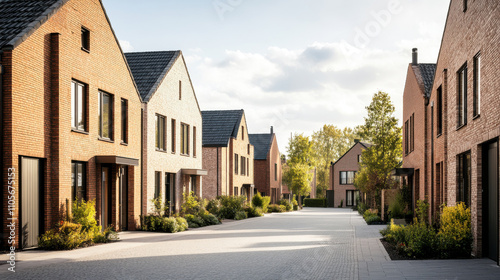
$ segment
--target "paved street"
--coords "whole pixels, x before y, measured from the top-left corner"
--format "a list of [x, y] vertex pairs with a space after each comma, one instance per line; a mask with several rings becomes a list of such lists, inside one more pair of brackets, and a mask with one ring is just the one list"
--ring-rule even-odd
[[313, 209], [309, 208], [298, 212], [267, 215], [261, 218], [254, 218], [241, 221], [230, 221], [223, 224], [174, 234], [135, 232], [122, 233], [120, 242], [64, 252], [50, 252], [32, 251], [18, 254], [17, 273], [7, 272], [8, 265], [0, 265], [0, 279], [500, 279], [500, 268], [488, 259], [412, 261], [391, 261], [380, 243], [378, 230], [384, 226], [367, 226], [357, 212], [345, 209]]

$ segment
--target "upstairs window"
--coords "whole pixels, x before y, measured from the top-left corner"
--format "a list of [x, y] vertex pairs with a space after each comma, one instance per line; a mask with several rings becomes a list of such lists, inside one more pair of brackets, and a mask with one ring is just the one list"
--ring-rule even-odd
[[245, 140], [245, 131], [244, 126], [241, 127], [242, 131], [242, 140]]
[[111, 140], [113, 139], [113, 97], [111, 94], [100, 91], [99, 94], [98, 108], [99, 114], [99, 136], [104, 139]]
[[437, 108], [436, 112], [437, 116], [437, 134], [438, 136], [442, 134], [443, 120], [443, 114], [442, 95], [442, 87], [440, 86], [437, 90]]
[[182, 98], [182, 83], [180, 79], [179, 81], [179, 100], [183, 99]]
[[79, 201], [86, 199], [86, 179], [85, 181], [86, 175], [86, 164], [83, 162], [79, 162], [73, 161], [71, 166], [72, 188], [72, 201], [78, 200]]
[[72, 117], [72, 121], [71, 126], [73, 130], [86, 131], [86, 113], [87, 109], [86, 104], [87, 86], [84, 84], [76, 81], [72, 81], [71, 88], [71, 101]]
[[274, 166], [274, 180], [277, 181], [277, 176], [278, 178], [277, 173], [278, 173], [277, 168], [277, 163], [275, 163]]
[[189, 155], [189, 125], [182, 123], [181, 124], [181, 154], [185, 155]]
[[122, 116], [121, 127], [121, 139], [122, 143], [127, 143], [128, 141], [128, 101], [125, 99], [121, 99], [121, 112]]
[[473, 86], [473, 116], [476, 117], [480, 115], [480, 111], [481, 91], [481, 72], [480, 70], [481, 66], [481, 62], [480, 53], [478, 53], [474, 58], [474, 70], [473, 75], [474, 73]]
[[173, 119], [171, 121], [171, 152], [174, 153], [176, 152], [176, 121], [177, 120]]
[[340, 184], [343, 185], [349, 185], [354, 183], [354, 180], [356, 173], [355, 171], [340, 171]]
[[81, 49], [87, 52], [91, 51], [90, 50], [90, 32], [87, 28], [83, 27], [81, 29]]
[[196, 134], [197, 131], [195, 126], [193, 126], [193, 157], [196, 157], [197, 150], [196, 149], [196, 144], [197, 134], [196, 136], [197, 132]]
[[457, 127], [460, 127], [467, 124], [467, 66], [465, 63], [465, 65], [461, 67], [457, 74], [458, 78], [458, 90], [457, 94], [458, 100], [457, 104], [458, 106], [458, 116]]
[[238, 166], [239, 160], [238, 154], [235, 154], [234, 157], [234, 170], [236, 175], [238, 174], [238, 170], [239, 170]]
[[166, 149], [166, 128], [165, 130], [166, 124], [166, 117], [158, 114], [156, 116], [156, 128], [155, 139], [156, 137], [155, 145], [156, 149], [160, 151], [165, 151]]

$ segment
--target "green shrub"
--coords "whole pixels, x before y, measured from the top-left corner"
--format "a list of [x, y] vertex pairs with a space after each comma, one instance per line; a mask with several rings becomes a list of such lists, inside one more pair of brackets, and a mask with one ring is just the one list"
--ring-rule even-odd
[[262, 208], [258, 207], [250, 206], [246, 206], [245, 205], [244, 210], [246, 213], [248, 218], [254, 217], [258, 217], [263, 216], [263, 213]]
[[425, 200], [418, 200], [417, 203], [416, 215], [419, 222], [423, 223], [427, 223], [428, 221], [428, 215], [429, 203]]
[[286, 206], [284, 205], [279, 205], [280, 211], [281, 212], [286, 212]]
[[188, 229], [188, 223], [185, 218], [181, 217], [177, 217], [174, 219], [176, 219], [178, 227], [178, 230], [176, 231], [180, 232], [184, 231]]
[[366, 223], [369, 225], [376, 223], [377, 223], [381, 222], [381, 218], [377, 215], [370, 215], [368, 218], [367, 216]]
[[453, 256], [456, 257], [469, 257], [472, 249], [472, 241], [473, 241], [471, 229], [471, 213], [469, 208], [467, 208], [463, 202], [461, 202], [455, 206], [449, 207], [445, 206], [443, 209], [440, 220], [441, 224], [438, 234], [439, 245], [440, 245], [442, 257], [448, 258]]
[[236, 213], [240, 212], [244, 212], [243, 209], [243, 205], [244, 205], [246, 201], [246, 197], [244, 196], [221, 196], [220, 199], [221, 206], [219, 212], [219, 214], [222, 219], [235, 219], [236, 215]]
[[168, 217], [162, 217], [160, 218], [161, 224], [161, 231], [163, 232], [174, 233], [178, 231], [178, 226], [177, 221], [175, 218], [171, 217], [167, 218]]
[[239, 210], [241, 211], [236, 212], [235, 215], [234, 220], [239, 220], [246, 219], [247, 217], [247, 215], [245, 211]]
[[281, 206], [276, 204], [272, 204], [268, 206], [268, 213], [279, 212], [277, 213], [282, 212], [284, 212], [281, 210], [283, 209], [279, 207]]
[[201, 227], [205, 226], [205, 223], [203, 219], [197, 215], [190, 214], [186, 214], [184, 217], [188, 223], [189, 228], [194, 228]]
[[322, 199], [306, 198], [304, 200], [304, 206], [307, 207], [326, 207], [326, 199]]
[[267, 196], [262, 197], [260, 193], [258, 191], [257, 194], [252, 197], [252, 206], [255, 207], [259, 207], [265, 212], [267, 212], [267, 208], [270, 202], [271, 198]]
[[203, 204], [198, 197], [194, 195], [194, 192], [190, 192], [189, 194], [185, 193], [183, 193], [183, 200], [184, 202], [181, 207], [181, 213], [185, 215], [186, 214], [195, 214], [199, 212], [199, 211], [203, 209]]
[[388, 210], [390, 219], [391, 218], [400, 219], [405, 217], [405, 213], [404, 213], [406, 206], [402, 193], [399, 190], [396, 195], [392, 201], [390, 202]]
[[279, 200], [278, 204], [281, 205], [285, 206], [285, 211], [288, 212], [288, 211], [292, 211], [293, 207], [292, 203], [288, 200], [284, 199], [280, 199], [282, 200]]
[[368, 207], [365, 203], [361, 202], [359, 202], [357, 207], [358, 209], [358, 213], [361, 215], [363, 215], [368, 208]]
[[215, 225], [220, 223], [220, 222], [217, 217], [212, 214], [211, 214], [207, 211], [199, 213], [199, 217], [203, 220], [203, 224], [206, 226], [211, 225]]
[[88, 240], [86, 234], [82, 233], [82, 225], [69, 222], [64, 222], [59, 228], [50, 230], [46, 232], [39, 238], [38, 243], [40, 249], [49, 250], [70, 250], [76, 248], [80, 246]]
[[219, 199], [211, 199], [213, 200], [209, 200], [207, 204], [206, 209], [208, 211], [212, 214], [216, 216], [219, 216], [220, 206], [221, 208], [221, 203]]
[[293, 195], [292, 203], [293, 207], [293, 211], [297, 211], [299, 207], [298, 204], [297, 199], [296, 201], [296, 197], [297, 196]]
[[342, 208], [343, 206], [343, 201], [344, 201], [342, 198], [339, 206], [339, 208]]
[[416, 258], [430, 258], [435, 256], [437, 252], [437, 238], [435, 230], [430, 226], [425, 223], [415, 221], [414, 223], [404, 227], [405, 239], [407, 242], [407, 244], [403, 244], [403, 249], [407, 254], [408, 256]]

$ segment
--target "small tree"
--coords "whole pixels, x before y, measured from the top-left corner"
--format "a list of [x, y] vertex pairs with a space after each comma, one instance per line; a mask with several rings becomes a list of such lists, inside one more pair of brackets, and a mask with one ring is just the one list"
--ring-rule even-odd
[[[312, 147], [312, 143], [308, 137], [301, 134], [295, 134], [290, 140], [287, 148], [288, 156], [288, 160], [283, 171], [283, 182], [291, 189], [293, 193], [299, 196], [305, 196], [309, 194], [311, 190], [310, 183], [312, 179], [312, 175], [310, 171], [313, 165]], [[300, 198], [298, 203], [301, 204]]]

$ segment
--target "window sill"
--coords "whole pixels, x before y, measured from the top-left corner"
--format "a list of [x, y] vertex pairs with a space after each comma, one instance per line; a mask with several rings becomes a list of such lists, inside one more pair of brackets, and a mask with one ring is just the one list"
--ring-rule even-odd
[[187, 154], [179, 154], [182, 156], [189, 157], [191, 155]]
[[176, 152], [171, 152], [171, 154], [176, 154]]
[[442, 133], [440, 133], [436, 135], [436, 138], [438, 138], [442, 136]]
[[475, 120], [479, 118], [480, 116], [480, 114], [476, 115], [473, 117], [473, 120]]
[[72, 127], [71, 132], [79, 133], [80, 134], [89, 135], [89, 132], [85, 131], [79, 130], [73, 128]]
[[89, 52], [91, 51], [83, 47], [81, 47], [81, 50], [87, 53], [91, 53]]
[[167, 151], [165, 150], [161, 150], [163, 149], [156, 148], [155, 150], [158, 152], [167, 153]]
[[466, 123], [462, 125], [461, 125], [456, 128], [456, 132], [457, 131], [463, 128], [464, 127], [466, 127], [467, 123]]
[[110, 139], [99, 137], [98, 136], [98, 140], [101, 141], [110, 143], [114, 143], [114, 141]]
[[126, 146], [128, 146], [128, 143], [122, 141], [120, 144]]

